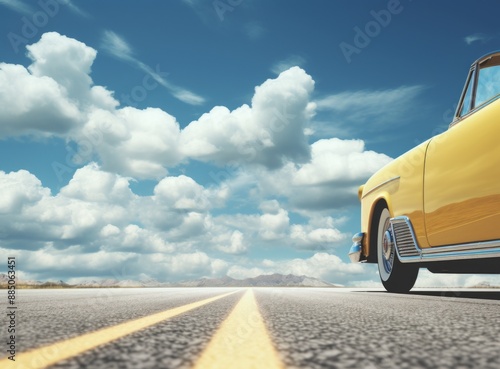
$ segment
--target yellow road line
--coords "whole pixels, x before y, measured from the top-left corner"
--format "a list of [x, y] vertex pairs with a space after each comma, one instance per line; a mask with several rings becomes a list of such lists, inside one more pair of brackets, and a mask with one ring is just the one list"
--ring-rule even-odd
[[278, 368], [283, 369], [284, 366], [279, 357], [268, 334], [265, 324], [259, 310], [252, 290], [250, 288], [241, 299], [228, 317], [222, 324], [192, 369], [226, 369], [230, 368], [247, 369], [273, 369]]
[[210, 303], [237, 292], [233, 291], [228, 293], [213, 297], [168, 310], [102, 329], [73, 338], [55, 343], [16, 355], [15, 362], [6, 358], [0, 360], [0, 368], [31, 369], [38, 369], [45, 368], [58, 362], [78, 355], [84, 352], [118, 339], [135, 332], [199, 307]]

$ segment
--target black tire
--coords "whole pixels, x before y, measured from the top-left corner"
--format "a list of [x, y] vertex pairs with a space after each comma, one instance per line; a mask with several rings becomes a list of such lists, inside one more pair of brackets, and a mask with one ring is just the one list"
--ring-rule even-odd
[[414, 285], [418, 275], [419, 267], [414, 264], [404, 264], [399, 261], [393, 240], [393, 236], [390, 227], [390, 214], [387, 208], [383, 208], [379, 215], [377, 230], [377, 257], [379, 273], [381, 281], [387, 291], [395, 293], [408, 293]]

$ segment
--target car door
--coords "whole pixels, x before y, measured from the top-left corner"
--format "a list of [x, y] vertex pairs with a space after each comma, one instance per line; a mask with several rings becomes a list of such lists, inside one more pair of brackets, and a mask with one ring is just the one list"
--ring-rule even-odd
[[457, 120], [446, 132], [432, 139], [427, 150], [424, 177], [424, 206], [426, 234], [430, 247], [500, 239], [500, 98], [500, 58], [498, 54], [493, 60], [479, 61], [471, 70], [457, 112]]

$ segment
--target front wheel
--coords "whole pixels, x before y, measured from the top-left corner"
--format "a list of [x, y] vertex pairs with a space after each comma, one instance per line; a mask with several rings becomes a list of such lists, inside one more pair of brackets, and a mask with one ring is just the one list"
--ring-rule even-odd
[[382, 283], [387, 291], [397, 293], [407, 293], [414, 285], [418, 275], [419, 267], [413, 264], [404, 264], [400, 262], [397, 255], [390, 223], [390, 214], [387, 208], [384, 208], [380, 214], [378, 225], [377, 240], [377, 253], [379, 274]]

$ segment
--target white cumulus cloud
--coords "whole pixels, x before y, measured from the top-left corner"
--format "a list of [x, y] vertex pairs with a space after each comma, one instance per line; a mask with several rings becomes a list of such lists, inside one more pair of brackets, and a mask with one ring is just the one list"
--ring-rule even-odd
[[289, 220], [288, 212], [280, 207], [279, 203], [275, 200], [271, 200], [263, 203], [260, 207], [264, 214], [260, 216], [259, 223], [259, 233], [263, 240], [275, 240], [284, 238], [288, 231], [290, 218]]
[[285, 196], [293, 207], [297, 209], [321, 210], [336, 209], [357, 203], [357, 191], [360, 184], [365, 182], [369, 176], [392, 160], [386, 155], [366, 150], [362, 140], [342, 140], [333, 138], [320, 140], [310, 144], [311, 154], [310, 161], [302, 164], [288, 163], [277, 171], [270, 171], [260, 168], [252, 172], [259, 190], [263, 196]]
[[80, 111], [74, 102], [68, 96], [64, 88], [51, 78], [44, 76], [33, 76], [24, 66], [0, 63], [0, 108], [0, 137], [27, 135], [41, 136], [62, 135], [79, 125], [81, 121]]
[[260, 86], [256, 87], [251, 106], [244, 105], [232, 111], [220, 106], [214, 108], [196, 121], [192, 122], [181, 132], [181, 144], [183, 152], [186, 156], [203, 161], [211, 161], [223, 166], [229, 163], [237, 163], [260, 164], [270, 168], [276, 168], [282, 166], [285, 160], [302, 161], [307, 160], [309, 156], [309, 148], [303, 131], [313, 112], [309, 102], [314, 85], [312, 78], [299, 68], [293, 68], [280, 74], [276, 79], [269, 79]]
[[74, 139], [79, 145], [78, 155], [82, 158], [91, 159], [93, 154], [97, 154], [101, 158], [104, 169], [137, 178], [153, 178], [158, 179], [167, 174], [167, 167], [177, 165], [182, 159], [178, 146], [180, 131], [179, 125], [175, 118], [162, 110], [155, 108], [137, 109], [130, 106], [115, 110], [96, 109], [90, 114], [86, 125]]

